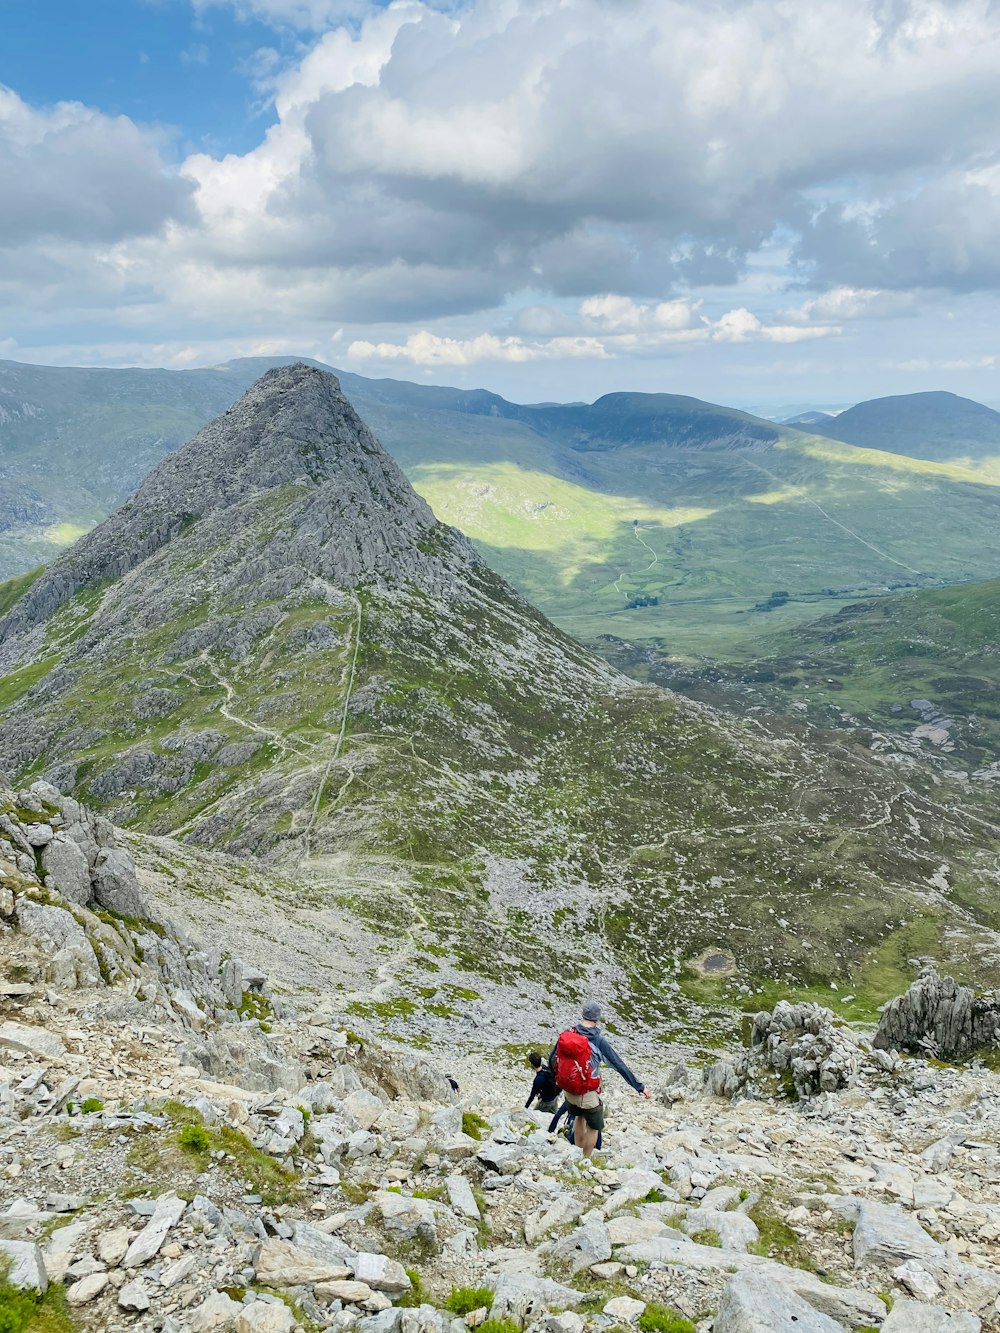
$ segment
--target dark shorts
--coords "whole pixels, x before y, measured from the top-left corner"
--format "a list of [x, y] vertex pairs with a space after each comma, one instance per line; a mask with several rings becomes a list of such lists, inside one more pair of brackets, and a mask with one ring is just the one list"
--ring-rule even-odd
[[539, 1101], [536, 1105], [535, 1109], [542, 1113], [551, 1114], [558, 1110], [560, 1103], [558, 1097], [550, 1100]]
[[582, 1118], [591, 1130], [601, 1132], [605, 1126], [605, 1106], [603, 1100], [594, 1108], [582, 1108], [571, 1105], [571, 1113], [576, 1117]]

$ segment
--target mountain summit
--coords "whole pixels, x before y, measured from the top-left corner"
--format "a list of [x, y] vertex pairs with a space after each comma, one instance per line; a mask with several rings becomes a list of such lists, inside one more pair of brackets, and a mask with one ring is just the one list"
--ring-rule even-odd
[[[904, 961], [918, 951], [1000, 972], [991, 917], [969, 911], [1000, 869], [974, 825], [948, 809], [929, 776], [843, 743], [819, 750], [804, 732], [775, 736], [624, 678], [549, 623], [482, 562], [464, 537], [434, 519], [327, 373], [295, 364], [268, 373], [237, 404], [156, 469], [132, 500], [29, 585], [0, 586], [0, 766], [20, 778], [43, 777], [136, 829], [162, 836], [165, 864], [178, 857], [178, 841], [261, 861], [316, 928], [358, 939], [362, 921], [377, 928], [370, 950], [389, 946], [388, 971], [436, 970], [438, 956], [536, 1006], [601, 984], [636, 1012], [685, 1021], [675, 984], [704, 995], [699, 959], [712, 959], [713, 985], [824, 984], [849, 980], [858, 1003], [887, 998], [909, 980]], [[939, 891], [942, 860], [955, 880], [957, 907]]]
[[[348, 589], [362, 580], [430, 573], [430, 561], [421, 558], [420, 541], [436, 527], [434, 516], [347, 401], [335, 376], [300, 363], [269, 370], [250, 390], [181, 449], [162, 462], [124, 506], [46, 570], [13, 613], [0, 622], [0, 643], [40, 622], [81, 590], [125, 576], [198, 521], [206, 522], [225, 540], [233, 541], [257, 512], [259, 498], [268, 491], [294, 501], [295, 538], [291, 548], [281, 543], [277, 554], [282, 565], [308, 569]], [[449, 544], [454, 553], [471, 559], [457, 535]]]
[[890, 396], [859, 403], [827, 421], [810, 423], [809, 428], [813, 433], [861, 447], [893, 452], [932, 461], [967, 460], [972, 462], [1000, 455], [1000, 413], [982, 403], [944, 391], [926, 391], [911, 394]]

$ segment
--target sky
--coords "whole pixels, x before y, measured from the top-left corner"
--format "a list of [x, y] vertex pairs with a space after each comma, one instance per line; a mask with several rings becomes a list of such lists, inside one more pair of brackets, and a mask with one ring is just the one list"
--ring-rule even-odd
[[866, 397], [941, 388], [1000, 404], [1000, 0], [319, 0], [39, 0], [4, 6], [0, 51], [0, 358], [56, 364], [202, 366], [242, 355], [304, 354], [364, 375], [490, 388], [518, 401], [580, 400], [623, 389], [682, 393], [743, 406], [841, 406]]

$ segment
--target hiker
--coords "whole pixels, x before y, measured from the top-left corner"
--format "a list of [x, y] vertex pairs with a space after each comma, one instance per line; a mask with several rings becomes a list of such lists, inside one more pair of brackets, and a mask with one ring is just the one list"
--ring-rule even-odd
[[557, 1112], [559, 1101], [559, 1090], [552, 1070], [548, 1063], [543, 1062], [541, 1054], [533, 1050], [527, 1058], [534, 1072], [534, 1078], [529, 1096], [525, 1104], [525, 1109], [530, 1109], [537, 1098], [537, 1110], [546, 1113]]
[[587, 1158], [592, 1155], [605, 1124], [605, 1109], [601, 1094], [600, 1065], [605, 1060], [637, 1092], [649, 1099], [652, 1093], [635, 1076], [600, 1029], [601, 1007], [596, 1001], [587, 1001], [582, 1007], [580, 1023], [560, 1035], [549, 1060], [559, 1087], [574, 1114], [574, 1141]]

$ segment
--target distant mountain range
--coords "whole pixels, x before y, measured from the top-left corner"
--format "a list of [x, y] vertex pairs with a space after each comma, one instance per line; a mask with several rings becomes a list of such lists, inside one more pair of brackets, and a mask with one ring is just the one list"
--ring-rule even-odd
[[835, 414], [818, 410], [810, 410], [785, 419], [782, 424], [795, 427], [812, 427], [833, 422], [835, 418]]
[[844, 1016], [867, 1016], [908, 978], [915, 951], [1000, 981], [996, 922], [966, 913], [938, 890], [943, 859], [961, 884], [992, 884], [996, 861], [977, 808], [964, 809], [921, 764], [911, 770], [838, 739], [817, 748], [803, 728], [770, 732], [626, 679], [546, 620], [483, 562], [465, 536], [436, 520], [330, 376], [301, 365], [273, 369], [211, 425], [158, 465], [131, 500], [41, 572], [0, 587], [0, 766], [19, 781], [43, 775], [137, 829], [268, 862], [328, 924], [359, 916], [378, 926], [398, 972], [410, 974], [409, 1011], [434, 991], [435, 954], [444, 953], [474, 979], [498, 977], [546, 1007], [600, 978], [621, 1012], [656, 1021], [665, 1034], [685, 1019], [685, 986], [698, 995], [697, 958], [711, 951], [731, 957], [744, 997], [756, 986], [851, 990]]
[[[985, 578], [1000, 572], [995, 536], [1000, 508], [1000, 473], [984, 463], [933, 462], [826, 439], [827, 424], [792, 427], [678, 395], [611, 394], [588, 404], [512, 404], [496, 394], [341, 375], [345, 389], [437, 516], [469, 534], [489, 563], [558, 624], [586, 641], [604, 634], [659, 642], [669, 652], [720, 657], [757, 655], [781, 629], [891, 588]], [[17, 574], [50, 557], [117, 506], [163, 458], [280, 359], [243, 359], [195, 371], [72, 369], [0, 364], [0, 575]]]

